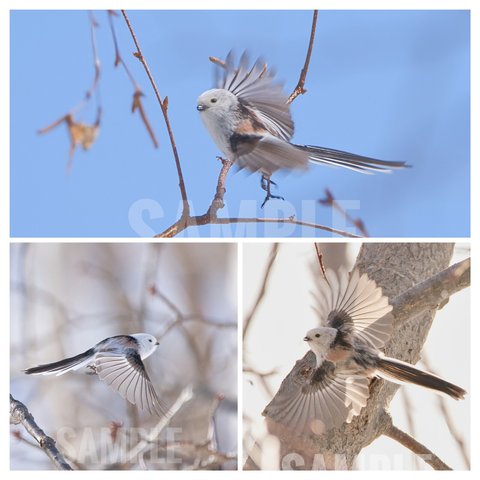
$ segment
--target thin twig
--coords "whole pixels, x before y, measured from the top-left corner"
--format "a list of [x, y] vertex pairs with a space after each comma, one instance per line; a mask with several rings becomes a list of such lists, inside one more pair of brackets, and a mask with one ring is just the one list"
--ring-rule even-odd
[[176, 144], [168, 115], [168, 102], [163, 101], [147, 63], [143, 55], [135, 33], [125, 10], [121, 10], [127, 26], [136, 48], [136, 52], [134, 54], [142, 64], [157, 98], [159, 104], [163, 115], [168, 134], [170, 141], [173, 154], [175, 161], [179, 183], [179, 187], [183, 204], [183, 208], [181, 218], [185, 218], [189, 217], [190, 209], [179, 156], [177, 149]]
[[[470, 469], [470, 457], [466, 445], [465, 441], [462, 435], [457, 428], [451, 416], [450, 411], [445, 398], [443, 396], [437, 395], [437, 401], [448, 428], [455, 441], [462, 456], [466, 468]], [[422, 358], [422, 362], [425, 366], [428, 371], [436, 375], [435, 369], [432, 368], [428, 359], [427, 355], [423, 352]]]
[[320, 246], [318, 243], [316, 243], [314, 244], [317, 255], [317, 256], [319, 263], [320, 269], [324, 278], [326, 279], [326, 270], [323, 261], [323, 255], [321, 251]]
[[113, 19], [118, 14], [113, 10], [108, 10], [108, 18], [113, 41], [115, 53], [115, 59], [114, 63], [115, 67], [121, 65], [126, 73], [133, 86], [134, 90], [132, 108], [132, 113], [138, 110], [141, 119], [150, 137], [155, 148], [158, 148], [159, 145], [152, 127], [144, 109], [142, 101], [143, 93], [139, 85], [136, 81], [134, 77], [123, 58], [120, 52]]
[[251, 367], [246, 365], [243, 369], [243, 373], [253, 375], [251, 376], [257, 377], [269, 398], [273, 397], [274, 392], [272, 390], [267, 380], [268, 377], [278, 374], [278, 370], [274, 369], [268, 372], [259, 372]]
[[149, 289], [150, 294], [153, 295], [161, 300], [176, 314], [176, 318], [167, 328], [162, 334], [162, 337], [176, 325], [180, 323], [194, 321], [218, 328], [236, 328], [236, 322], [222, 322], [203, 317], [202, 315], [196, 314], [183, 314], [179, 307], [176, 305], [153, 284]]
[[297, 85], [287, 101], [287, 104], [291, 104], [295, 99], [295, 98], [301, 94], [303, 95], [307, 91], [304, 87], [308, 70], [315, 37], [316, 26], [318, 14], [318, 10], [314, 10], [313, 15], [312, 24], [309, 42], [307, 53], [304, 65], [301, 72]]
[[158, 423], [152, 429], [149, 434], [142, 439], [125, 454], [126, 463], [130, 463], [139, 457], [144, 455], [147, 450], [155, 447], [155, 442], [169, 423], [172, 418], [180, 409], [192, 396], [192, 392], [190, 388], [185, 388], [179, 395], [174, 403], [170, 408], [168, 414], [162, 417]]
[[411, 436], [397, 427], [391, 424], [384, 434], [390, 438], [397, 441], [417, 455], [434, 469], [437, 470], [453, 470], [430, 450]]
[[297, 220], [293, 217], [283, 218], [263, 218], [249, 217], [211, 218], [206, 215], [201, 215], [187, 218], [182, 221], [178, 221], [163, 232], [155, 236], [155, 238], [170, 238], [175, 236], [190, 226], [199, 226], [211, 224], [223, 225], [227, 224], [248, 223], [266, 223], [289, 224], [297, 225], [325, 231], [331, 233], [350, 238], [361, 238], [360, 236], [341, 230], [326, 226], [305, 221]]
[[[64, 123], [66, 124], [70, 140], [69, 154], [65, 172], [70, 173], [72, 167], [75, 150], [78, 144], [81, 144], [84, 150], [88, 150], [95, 141], [98, 134], [102, 115], [102, 110], [99, 92], [99, 86], [101, 73], [100, 62], [97, 51], [95, 29], [98, 28], [98, 24], [92, 12], [89, 12], [89, 18], [91, 34], [91, 42], [93, 55], [94, 69], [94, 78], [90, 87], [85, 94], [84, 98], [66, 114], [46, 127], [37, 130], [37, 134], [44, 134]], [[74, 114], [86, 106], [96, 91], [97, 95], [97, 116], [94, 124], [88, 124], [75, 121]]]
[[[404, 404], [404, 411], [408, 428], [408, 433], [415, 438], [416, 434], [416, 430], [414, 421], [412, 413], [413, 408], [407, 389], [400, 389], [400, 394]], [[416, 455], [415, 460], [415, 466], [417, 470], [420, 468], [418, 458]]]
[[90, 99], [91, 97], [97, 89], [100, 79], [101, 72], [100, 67], [100, 60], [98, 56], [97, 50], [95, 29], [98, 28], [99, 25], [94, 16], [93, 12], [89, 11], [89, 17], [91, 28], [91, 39], [92, 51], [94, 62], [94, 77], [92, 85], [86, 94], [86, 100]]
[[47, 436], [43, 430], [39, 427], [25, 405], [21, 402], [15, 399], [10, 394], [10, 423], [17, 424], [21, 423], [29, 434], [37, 441], [39, 445], [44, 451], [58, 470], [73, 470], [67, 462], [56, 446], [55, 442], [51, 437]]
[[245, 339], [248, 329], [253, 318], [265, 295], [269, 280], [272, 270], [273, 266], [278, 254], [279, 248], [279, 243], [274, 243], [271, 248], [270, 254], [264, 274], [262, 284], [250, 313], [245, 317], [243, 328], [243, 338]]
[[370, 237], [364, 223], [360, 218], [355, 219], [337, 202], [332, 193], [329, 189], [325, 189], [325, 198], [318, 201], [321, 205], [330, 206], [344, 216], [345, 219], [353, 224], [359, 230], [363, 237]]

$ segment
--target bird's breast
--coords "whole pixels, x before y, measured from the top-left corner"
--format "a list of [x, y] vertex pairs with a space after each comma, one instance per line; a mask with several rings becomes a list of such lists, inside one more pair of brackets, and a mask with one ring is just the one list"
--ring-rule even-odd
[[205, 127], [216, 145], [219, 149], [227, 158], [232, 159], [232, 152], [230, 148], [229, 139], [233, 129], [228, 128], [228, 123], [222, 122], [220, 118], [208, 109], [200, 114], [201, 119]]
[[326, 355], [327, 360], [334, 362], [339, 362], [344, 361], [348, 359], [350, 355], [350, 352], [346, 349], [339, 347], [334, 347], [329, 350]]

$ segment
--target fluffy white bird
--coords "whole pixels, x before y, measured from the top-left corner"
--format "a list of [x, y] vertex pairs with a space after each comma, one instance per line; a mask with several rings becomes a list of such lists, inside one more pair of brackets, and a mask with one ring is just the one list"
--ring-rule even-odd
[[245, 168], [254, 172], [259, 171], [262, 175], [262, 187], [267, 193], [264, 203], [271, 198], [282, 198], [270, 194], [270, 175], [280, 169], [306, 169], [310, 162], [342, 167], [363, 173], [386, 172], [406, 166], [405, 162], [390, 162], [323, 147], [308, 145], [297, 145], [290, 142], [294, 132], [294, 125], [287, 100], [288, 96], [280, 84], [274, 82], [274, 74], [259, 58], [250, 69], [247, 52], [243, 53], [238, 66], [234, 66], [234, 57], [231, 51], [226, 58], [223, 77], [218, 76], [216, 88], [207, 91], [200, 95], [197, 102], [197, 109], [206, 128], [214, 141], [223, 154], [240, 168]]
[[41, 365], [27, 369], [23, 372], [32, 375], [59, 375], [84, 368], [90, 373], [96, 373], [98, 377], [127, 400], [152, 414], [160, 416], [168, 414], [168, 410], [158, 396], [146, 371], [143, 360], [151, 355], [157, 348], [159, 343], [154, 336], [144, 333], [113, 336], [103, 340], [88, 350], [75, 356], [51, 363]]
[[[303, 378], [291, 374], [284, 380], [277, 394], [264, 411], [264, 415], [295, 430], [319, 434], [352, 420], [366, 403], [369, 395], [369, 380], [374, 377], [380, 377], [398, 383], [412, 383], [448, 395], [457, 400], [465, 397], [465, 390], [434, 375], [416, 368], [408, 363], [385, 356], [380, 350], [391, 335], [393, 328], [393, 317], [390, 313], [392, 309], [382, 291], [366, 274], [361, 275], [357, 269], [350, 274], [345, 271], [335, 272], [327, 269], [326, 277], [320, 280], [318, 311], [322, 326], [309, 330], [304, 338], [315, 356], [316, 364]], [[297, 380], [292, 388], [292, 378]]]

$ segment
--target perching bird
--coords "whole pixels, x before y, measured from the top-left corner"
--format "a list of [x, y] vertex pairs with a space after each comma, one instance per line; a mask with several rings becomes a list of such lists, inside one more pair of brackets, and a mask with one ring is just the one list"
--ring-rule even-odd
[[248, 54], [244, 52], [237, 67], [235, 66], [233, 53], [229, 52], [225, 62], [223, 78], [218, 76], [216, 88], [206, 91], [198, 97], [197, 108], [203, 122], [217, 146], [228, 159], [235, 162], [238, 167], [262, 173], [262, 187], [267, 193], [264, 203], [271, 198], [282, 198], [270, 194], [271, 174], [280, 169], [307, 169], [309, 162], [343, 167], [363, 173], [386, 172], [406, 166], [405, 162], [390, 162], [323, 147], [307, 145], [297, 145], [290, 142], [294, 132], [294, 124], [291, 117], [287, 94], [284, 91], [281, 84], [274, 82], [274, 73], [259, 59], [249, 68]]
[[326, 279], [320, 279], [318, 311], [323, 326], [309, 330], [304, 339], [316, 357], [316, 364], [305, 380], [289, 392], [285, 389], [291, 382], [284, 381], [277, 395], [266, 408], [264, 414], [292, 429], [316, 433], [322, 433], [345, 422], [350, 422], [366, 403], [369, 393], [368, 388], [369, 378], [378, 377], [398, 383], [412, 383], [448, 395], [457, 400], [465, 397], [465, 390], [434, 375], [420, 370], [405, 362], [384, 356], [380, 349], [390, 337], [393, 327], [392, 307], [375, 282], [357, 270], [350, 274], [341, 270], [338, 275], [333, 270], [326, 270]]
[[24, 370], [26, 374], [39, 375], [61, 375], [70, 371], [86, 368], [88, 373], [95, 373], [106, 383], [128, 401], [153, 414], [160, 416], [168, 414], [168, 410], [159, 398], [147, 373], [142, 361], [155, 351], [160, 343], [152, 335], [144, 333], [113, 336], [103, 340], [88, 350], [75, 356], [51, 363], [37, 366]]

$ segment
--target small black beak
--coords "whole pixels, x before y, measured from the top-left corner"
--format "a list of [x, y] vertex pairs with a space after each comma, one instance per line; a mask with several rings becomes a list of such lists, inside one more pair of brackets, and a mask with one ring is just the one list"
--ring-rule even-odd
[[311, 341], [311, 338], [307, 336], [305, 336], [303, 340], [309, 342], [307, 341]]
[[158, 346], [159, 344], [158, 340], [155, 345]]
[[197, 110], [200, 111], [201, 111], [205, 110], [206, 107], [204, 105], [200, 104], [197, 105]]

